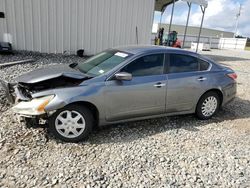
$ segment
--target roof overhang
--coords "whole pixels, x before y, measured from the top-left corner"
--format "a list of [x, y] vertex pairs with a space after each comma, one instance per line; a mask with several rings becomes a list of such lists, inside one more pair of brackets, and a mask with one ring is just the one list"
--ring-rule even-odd
[[[155, 0], [155, 11], [160, 11], [160, 12], [164, 11], [166, 7], [174, 2], [174, 0]], [[204, 7], [205, 8], [207, 8], [208, 4], [207, 0], [181, 0], [183, 1], [195, 4], [197, 4]], [[176, 3], [179, 0], [175, 0]]]
[[[167, 6], [173, 3], [175, 1], [173, 0], [155, 0], [155, 11], [159, 11], [162, 12], [165, 8]], [[179, 0], [175, 0], [177, 1]]]
[[181, 0], [183, 1], [195, 4], [197, 4], [204, 7], [205, 8], [207, 8], [208, 4], [207, 0]]

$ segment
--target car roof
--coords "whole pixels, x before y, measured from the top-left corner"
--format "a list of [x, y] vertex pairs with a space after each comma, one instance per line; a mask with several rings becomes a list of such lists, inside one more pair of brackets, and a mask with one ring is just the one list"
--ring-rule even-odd
[[194, 52], [177, 48], [163, 46], [149, 45], [135, 45], [133, 46], [123, 46], [112, 48], [114, 49], [125, 52], [133, 54], [137, 54], [153, 52], [162, 51], [170, 52], [175, 53], [180, 53], [184, 54], [197, 56], [198, 54]]

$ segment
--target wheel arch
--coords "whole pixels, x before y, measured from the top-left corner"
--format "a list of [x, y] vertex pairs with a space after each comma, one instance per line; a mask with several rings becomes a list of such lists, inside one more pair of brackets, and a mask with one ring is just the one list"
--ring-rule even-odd
[[99, 123], [99, 111], [97, 107], [93, 103], [86, 101], [77, 101], [67, 104], [67, 106], [72, 105], [78, 105], [86, 107], [93, 112], [94, 120], [95, 120], [95, 124], [98, 125]]
[[210, 89], [205, 92], [200, 96], [198, 101], [196, 105], [196, 108], [199, 102], [203, 95], [204, 96], [206, 94], [210, 92], [216, 92], [218, 94], [220, 101], [220, 107], [223, 103], [224, 96], [223, 98], [223, 92], [221, 90], [217, 88], [212, 88], [214, 89]]

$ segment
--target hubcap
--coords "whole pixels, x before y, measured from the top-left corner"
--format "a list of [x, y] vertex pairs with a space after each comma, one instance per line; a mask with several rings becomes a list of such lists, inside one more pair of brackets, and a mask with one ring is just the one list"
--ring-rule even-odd
[[202, 106], [202, 114], [207, 117], [212, 116], [215, 112], [217, 108], [218, 103], [217, 99], [213, 96], [208, 97], [203, 103]]
[[77, 137], [82, 134], [85, 128], [85, 120], [84, 118], [79, 112], [75, 111], [62, 111], [57, 117], [55, 121], [55, 127], [58, 133], [64, 137], [69, 138], [73, 138]]

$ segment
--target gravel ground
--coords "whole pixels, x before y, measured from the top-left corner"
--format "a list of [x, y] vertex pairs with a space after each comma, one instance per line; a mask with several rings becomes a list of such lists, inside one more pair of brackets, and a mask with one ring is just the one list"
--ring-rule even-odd
[[[27, 129], [24, 125], [17, 123], [1, 92], [0, 95], [0, 187], [123, 187], [250, 187], [250, 52], [229, 51], [213, 50], [204, 54], [235, 69], [238, 74], [238, 96], [233, 102], [224, 108], [212, 119], [208, 121], [199, 121], [191, 115], [169, 117], [108, 126], [94, 132], [88, 141], [76, 144], [68, 143], [63, 143], [55, 139], [43, 128], [35, 128]], [[34, 58], [35, 62], [22, 65], [18, 65], [2, 68], [0, 76], [11, 82], [16, 76], [34, 69], [51, 64], [62, 63], [79, 62], [83, 60], [75, 56], [70, 56], [38, 54], [22, 52], [12, 56], [0, 56], [0, 63], [25, 58]]]

